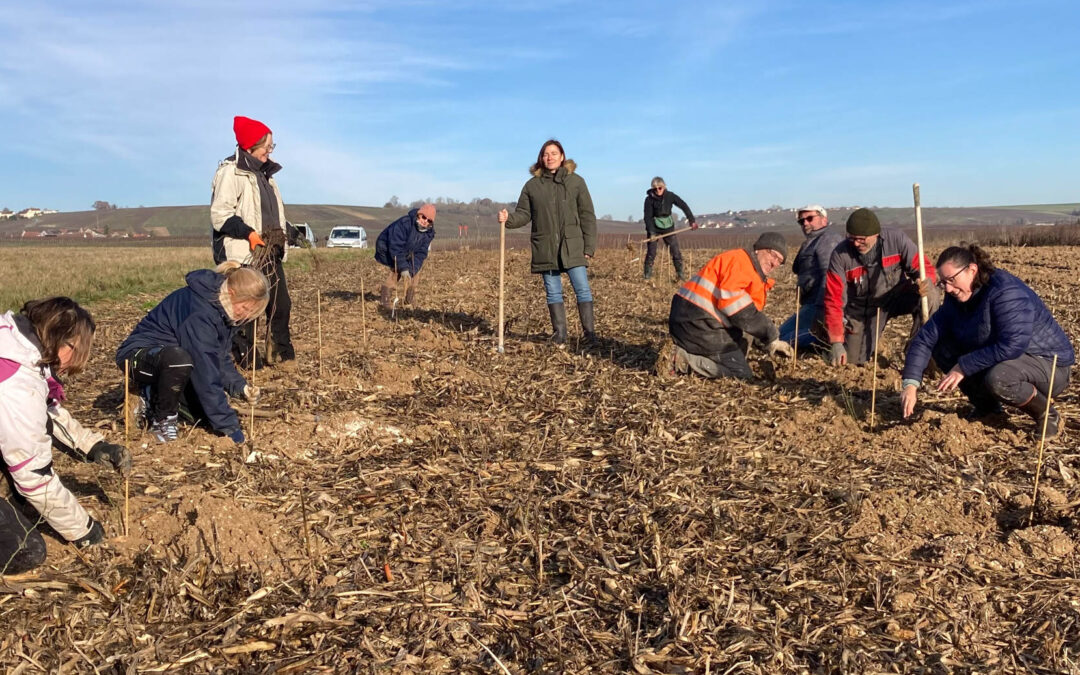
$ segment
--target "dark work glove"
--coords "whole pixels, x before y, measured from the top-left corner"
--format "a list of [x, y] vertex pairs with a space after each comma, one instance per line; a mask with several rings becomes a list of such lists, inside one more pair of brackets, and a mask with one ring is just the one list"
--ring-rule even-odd
[[95, 444], [87, 454], [88, 461], [110, 466], [122, 474], [128, 473], [132, 467], [132, 458], [130, 452], [123, 446], [102, 440]]
[[286, 222], [286, 231], [289, 246], [300, 246], [300, 231], [290, 223]]
[[105, 535], [103, 527], [100, 522], [90, 516], [90, 531], [81, 538], [72, 542], [77, 548], [82, 549], [92, 545], [100, 544], [104, 539]]
[[277, 254], [281, 255], [286, 247], [287, 239], [284, 231], [279, 228], [274, 228], [265, 233], [265, 241], [268, 247]]

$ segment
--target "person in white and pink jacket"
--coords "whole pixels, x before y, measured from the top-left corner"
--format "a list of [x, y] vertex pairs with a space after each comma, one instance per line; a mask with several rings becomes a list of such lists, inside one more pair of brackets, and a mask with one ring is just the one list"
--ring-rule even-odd
[[124, 474], [131, 468], [131, 455], [125, 447], [107, 442], [99, 433], [82, 427], [63, 407], [64, 391], [57, 377], [77, 373], [86, 366], [95, 329], [91, 315], [70, 298], [56, 297], [27, 302], [19, 313], [10, 312], [0, 315], [0, 451], [14, 492], [9, 499], [0, 498], [0, 574], [16, 574], [35, 568], [45, 560], [45, 543], [38, 529], [43, 520], [65, 539], [80, 548], [101, 542], [105, 535], [101, 523], [87, 513], [53, 470], [52, 445], [59, 444], [81, 458], [111, 466]]

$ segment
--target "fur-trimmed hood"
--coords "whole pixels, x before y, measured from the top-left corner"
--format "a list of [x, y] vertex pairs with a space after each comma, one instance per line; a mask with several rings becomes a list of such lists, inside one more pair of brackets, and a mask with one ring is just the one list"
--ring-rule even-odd
[[[560, 168], [565, 170], [565, 174], [573, 174], [575, 171], [577, 166], [575, 161], [571, 159], [565, 159]], [[543, 167], [538, 164], [534, 164], [530, 169], [530, 173], [535, 177], [540, 177], [543, 173]], [[556, 177], [559, 174], [559, 170], [556, 170]]]

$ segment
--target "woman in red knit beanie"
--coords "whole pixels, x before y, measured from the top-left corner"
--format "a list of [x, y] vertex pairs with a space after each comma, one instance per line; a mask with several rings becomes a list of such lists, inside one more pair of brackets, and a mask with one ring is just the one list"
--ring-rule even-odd
[[[270, 300], [266, 310], [271, 337], [267, 361], [287, 361], [295, 358], [289, 327], [291, 304], [283, 268], [287, 253], [288, 227], [280, 194], [274, 176], [282, 167], [269, 157], [275, 146], [271, 129], [259, 120], [238, 116], [234, 118], [233, 127], [237, 145], [235, 150], [219, 164], [212, 183], [211, 218], [213, 231], [212, 244], [215, 264], [230, 260], [246, 265], [257, 265], [270, 281]], [[252, 352], [254, 327], [247, 324], [236, 332], [232, 353], [238, 364], [248, 367], [259, 361]], [[259, 246], [269, 249], [264, 255]]]

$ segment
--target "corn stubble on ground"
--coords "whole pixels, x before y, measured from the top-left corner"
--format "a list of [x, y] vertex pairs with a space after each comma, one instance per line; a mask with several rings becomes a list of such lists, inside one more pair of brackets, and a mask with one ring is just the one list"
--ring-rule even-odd
[[[878, 379], [878, 431], [867, 433], [871, 368], [832, 369], [808, 354], [794, 366], [752, 355], [755, 383], [719, 382], [651, 375], [666, 337], [666, 317], [674, 282], [642, 283], [640, 266], [613, 250], [600, 252], [592, 273], [601, 341], [587, 348], [555, 350], [542, 341], [549, 330], [542, 289], [521, 250], [508, 255], [506, 355], [494, 354], [497, 252], [437, 253], [426, 266], [420, 304], [389, 319], [368, 292], [369, 350], [361, 346], [358, 269], [364, 269], [366, 289], [377, 289], [381, 269], [338, 259], [290, 276], [297, 367], [263, 369], [260, 408], [283, 413], [259, 421], [259, 439], [244, 449], [195, 429], [173, 444], [135, 448], [130, 535], [79, 557], [53, 540], [45, 571], [7, 584], [0, 661], [6, 669], [130, 672], [503, 672], [878, 672], [1073, 671], [1080, 638], [1075, 511], [1079, 498], [1075, 385], [1058, 398], [1069, 429], [1048, 447], [1039, 505], [1029, 500], [1034, 459], [1024, 418], [996, 429], [960, 420], [961, 398], [926, 396], [915, 421], [898, 422], [898, 370], [906, 320], [890, 325]], [[94, 307], [102, 330], [89, 371], [69, 387], [77, 415], [121, 433], [122, 394], [110, 355], [141, 313], [139, 299]], [[1041, 291], [1075, 341], [1080, 307], [1080, 255], [1061, 249], [993, 249], [994, 259]], [[64, 479], [118, 535], [123, 485], [110, 474], [57, 453], [57, 467]], [[777, 321], [793, 304], [792, 278], [784, 271], [766, 311]], [[318, 287], [323, 297], [324, 377], [317, 377], [314, 296]], [[301, 488], [309, 540], [305, 546]], [[570, 310], [571, 336], [580, 330]]]

